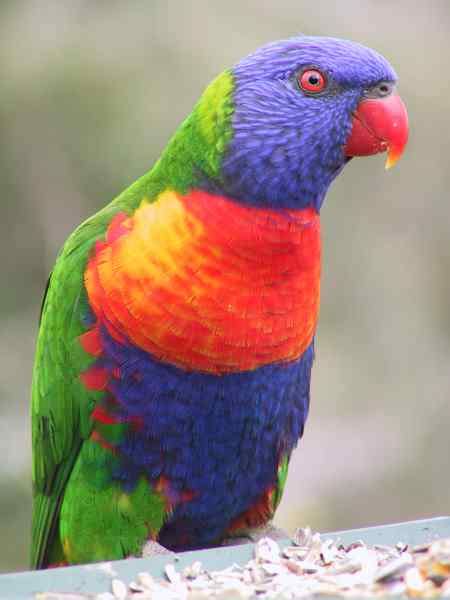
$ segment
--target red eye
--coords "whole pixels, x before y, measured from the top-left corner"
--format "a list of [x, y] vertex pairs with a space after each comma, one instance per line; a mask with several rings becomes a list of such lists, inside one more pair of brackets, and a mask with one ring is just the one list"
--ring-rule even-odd
[[324, 75], [319, 71], [315, 69], [306, 70], [298, 76], [298, 82], [302, 90], [309, 93], [317, 93], [323, 91], [326, 86], [326, 80]]

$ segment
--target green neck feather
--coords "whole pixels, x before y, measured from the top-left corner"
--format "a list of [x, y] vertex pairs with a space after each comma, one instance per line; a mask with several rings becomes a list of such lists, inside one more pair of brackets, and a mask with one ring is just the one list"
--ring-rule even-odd
[[223, 71], [206, 89], [190, 115], [184, 121], [171, 139], [160, 157], [151, 170], [121, 194], [114, 202], [124, 209], [132, 210], [138, 206], [144, 197], [152, 202], [163, 191], [169, 188], [184, 193], [204, 178], [220, 181], [221, 160], [232, 135], [232, 126], [231, 119], [234, 111], [233, 98], [233, 77], [230, 71]]

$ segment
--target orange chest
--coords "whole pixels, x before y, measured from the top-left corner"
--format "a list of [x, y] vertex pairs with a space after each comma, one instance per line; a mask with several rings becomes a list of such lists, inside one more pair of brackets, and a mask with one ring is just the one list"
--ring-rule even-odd
[[187, 197], [166, 191], [153, 203], [143, 203], [132, 216], [118, 214], [110, 225], [104, 241], [97, 244], [89, 260], [85, 275], [85, 284], [90, 304], [97, 318], [97, 325], [105, 326], [116, 339], [137, 345], [156, 359], [185, 369], [220, 374], [249, 370], [275, 362], [286, 362], [299, 358], [312, 341], [317, 324], [320, 288], [320, 218], [313, 209], [283, 212], [245, 207], [225, 198], [194, 190]]

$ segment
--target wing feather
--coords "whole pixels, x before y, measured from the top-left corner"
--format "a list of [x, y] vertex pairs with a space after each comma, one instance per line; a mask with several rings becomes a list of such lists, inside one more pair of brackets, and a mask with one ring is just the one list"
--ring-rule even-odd
[[65, 488], [82, 443], [90, 435], [91, 425], [89, 416], [99, 397], [98, 393], [86, 390], [79, 379], [79, 374], [88, 367], [94, 358], [84, 352], [78, 340], [79, 336], [86, 331], [85, 318], [89, 308], [84, 286], [84, 272], [90, 250], [97, 239], [102, 238], [110, 220], [119, 207], [114, 203], [84, 223], [70, 236], [62, 250], [47, 284], [42, 306], [33, 377], [31, 415], [32, 421], [33, 471], [33, 501], [31, 563], [32, 568], [42, 568], [48, 564], [53, 545], [57, 543], [59, 511]]

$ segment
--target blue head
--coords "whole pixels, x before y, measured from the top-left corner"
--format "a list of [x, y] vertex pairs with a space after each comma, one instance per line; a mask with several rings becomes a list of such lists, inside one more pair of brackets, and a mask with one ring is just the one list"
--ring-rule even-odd
[[[397, 76], [388, 62], [376, 52], [359, 44], [340, 39], [316, 37], [298, 37], [265, 46], [238, 63], [232, 70], [235, 85], [234, 98], [233, 135], [222, 163], [221, 192], [246, 204], [277, 208], [301, 208], [312, 205], [319, 210], [329, 186], [348, 160], [344, 151], [352, 126], [352, 115], [361, 100], [367, 97], [380, 97], [391, 92]], [[314, 73], [310, 85], [302, 79], [302, 73], [316, 70], [324, 76], [323, 90], [314, 90]], [[302, 90], [302, 80], [309, 89]]]

